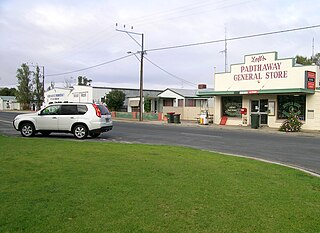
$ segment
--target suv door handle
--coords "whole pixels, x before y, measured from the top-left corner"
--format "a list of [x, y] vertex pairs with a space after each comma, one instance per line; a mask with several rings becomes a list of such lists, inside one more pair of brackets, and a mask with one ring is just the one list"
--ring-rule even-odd
[[70, 119], [76, 119], [74, 117], [70, 117]]
[[57, 117], [52, 117], [52, 119], [57, 119]]

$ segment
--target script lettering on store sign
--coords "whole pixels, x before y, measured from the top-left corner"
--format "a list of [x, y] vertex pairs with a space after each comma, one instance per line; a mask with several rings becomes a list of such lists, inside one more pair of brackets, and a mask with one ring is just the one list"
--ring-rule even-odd
[[240, 68], [240, 74], [235, 74], [233, 78], [234, 78], [234, 81], [241, 81], [256, 80], [258, 81], [264, 79], [268, 80], [271, 79], [281, 79], [288, 78], [288, 71], [282, 69], [282, 62], [259, 63], [267, 61], [267, 57], [266, 59], [263, 55], [258, 56], [252, 56], [251, 59], [251, 63], [255, 63], [256, 64], [248, 65], [242, 65]]

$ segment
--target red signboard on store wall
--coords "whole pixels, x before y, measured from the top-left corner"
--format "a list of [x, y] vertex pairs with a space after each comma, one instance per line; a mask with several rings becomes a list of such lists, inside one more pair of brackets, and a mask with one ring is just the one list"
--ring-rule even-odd
[[258, 90], [250, 90], [249, 89], [248, 94], [258, 94]]
[[311, 71], [306, 71], [305, 74], [305, 88], [315, 90], [316, 86], [316, 73]]

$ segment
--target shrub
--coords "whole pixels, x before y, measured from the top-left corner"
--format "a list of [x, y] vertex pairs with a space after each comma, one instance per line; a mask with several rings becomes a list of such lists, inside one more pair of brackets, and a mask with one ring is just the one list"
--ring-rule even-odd
[[303, 123], [300, 122], [298, 117], [297, 115], [293, 113], [289, 113], [288, 118], [284, 121], [282, 125], [280, 126], [279, 131], [288, 132], [299, 132], [301, 129]]

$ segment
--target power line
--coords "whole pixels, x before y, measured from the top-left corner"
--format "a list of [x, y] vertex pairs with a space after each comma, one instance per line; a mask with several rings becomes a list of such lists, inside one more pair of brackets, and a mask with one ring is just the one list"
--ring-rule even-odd
[[69, 74], [70, 74], [86, 70], [94, 68], [108, 64], [124, 59], [128, 57], [133, 56], [133, 54], [129, 54], [129, 55], [124, 56], [116, 59], [105, 62], [99, 64], [84, 68], [72, 71], [62, 73], [50, 74], [46, 75], [47, 77], [58, 76]]
[[185, 84], [190, 84], [188, 85], [195, 87], [193, 86], [197, 86], [197, 84], [190, 82], [171, 73], [166, 70], [153, 62], [149, 59], [146, 57], [144, 57], [146, 60], [156, 67], [164, 72], [170, 76], [175, 78], [181, 81], [187, 83]]
[[188, 47], [198, 46], [203, 45], [222, 42], [228, 41], [232, 41], [236, 40], [245, 39], [263, 36], [272, 35], [277, 34], [290, 32], [304, 30], [320, 27], [320, 25], [312, 25], [314, 26], [309, 26], [291, 29], [277, 31], [262, 33], [249, 35], [236, 37], [229, 38], [216, 40], [202, 42], [180, 45], [164, 47], [148, 49], [144, 50], [148, 52], [156, 51], [174, 49]]
[[[234, 0], [226, 0], [214, 1], [209, 1], [205, 0], [207, 1], [198, 1], [195, 3], [189, 4], [185, 4], [181, 7], [174, 8], [170, 10], [170, 9], [163, 11], [157, 13], [157, 12], [154, 13], [149, 15], [143, 16], [139, 18], [131, 20], [136, 25], [141, 25], [159, 22], [160, 21], [165, 21], [170, 20], [177, 19], [193, 15], [204, 14], [202, 13], [210, 12], [221, 9], [235, 6], [236, 5], [242, 4], [244, 3], [254, 1], [252, 0], [248, 0], [237, 3], [234, 3]], [[205, 8], [205, 10], [201, 10], [201, 8]], [[230, 2], [229, 6], [227, 4]]]
[[[172, 46], [164, 47], [149, 49], [144, 50], [144, 52], [149, 52], [165, 50], [174, 49], [180, 48], [197, 46], [215, 43], [245, 39], [263, 36], [271, 35], [290, 32], [304, 30], [320, 27], [320, 25], [315, 25], [311, 26], [307, 26], [298, 28], [276, 31], [263, 33], [249, 35], [222, 39], [203, 42], [193, 43], [181, 45]], [[99, 64], [84, 68], [72, 71], [54, 74], [50, 74], [46, 75], [47, 77], [58, 76], [75, 73], [78, 72], [94, 68], [115, 62], [126, 58], [134, 55], [133, 53], [110, 61], [104, 62]], [[176, 76], [165, 70], [148, 59], [146, 58], [149, 62], [155, 66], [171, 76], [176, 78], [182, 81], [183, 79], [180, 78]], [[196, 84], [189, 82], [189, 84], [196, 85]], [[189, 81], [183, 80], [187, 83]]]

